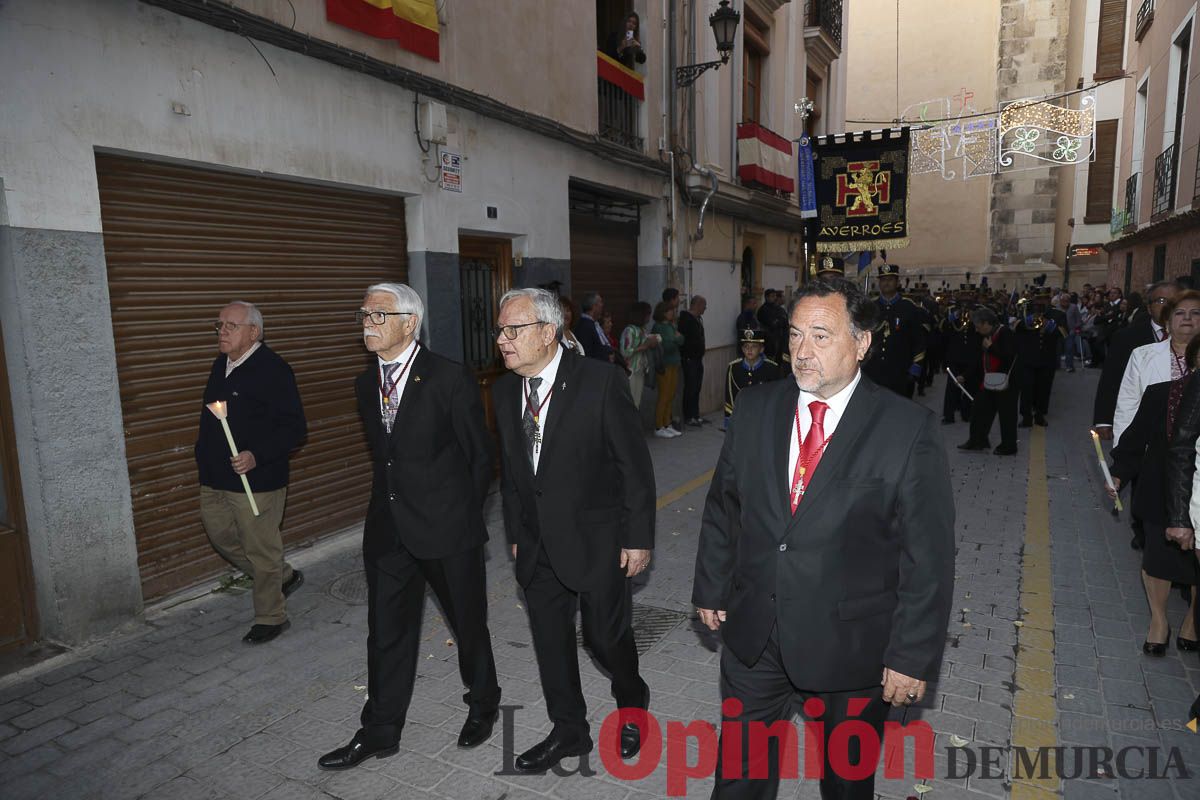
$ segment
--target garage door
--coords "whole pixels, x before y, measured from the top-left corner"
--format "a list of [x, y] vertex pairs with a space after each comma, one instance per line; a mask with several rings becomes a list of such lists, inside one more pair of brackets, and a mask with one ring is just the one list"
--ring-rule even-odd
[[309, 440], [292, 458], [292, 475], [284, 526], [285, 543], [294, 544], [356, 524], [364, 517], [370, 482], [366, 446], [353, 395], [353, 377], [369, 363], [353, 318], [366, 286], [376, 282], [406, 280], [406, 242], [402, 199], [272, 179], [98, 154], [97, 167], [119, 381], [142, 589], [147, 600], [194, 583], [225, 568], [210, 548], [199, 520], [197, 475], [193, 455], [203, 388], [217, 350], [212, 324], [221, 307], [233, 298], [256, 303], [263, 312], [266, 342], [293, 366], [308, 419]]
[[619, 334], [629, 319], [631, 305], [638, 300], [637, 265], [637, 228], [636, 224], [615, 222], [588, 216], [572, 215], [570, 219], [570, 249], [572, 297], [578, 305], [586, 293], [597, 292], [604, 298], [605, 309], [614, 316], [614, 330]]

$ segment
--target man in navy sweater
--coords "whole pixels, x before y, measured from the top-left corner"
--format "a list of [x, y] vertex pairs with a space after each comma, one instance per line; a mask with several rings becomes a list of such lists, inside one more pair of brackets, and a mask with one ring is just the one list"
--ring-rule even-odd
[[[240, 453], [232, 457], [220, 422], [207, 408], [202, 406], [195, 455], [199, 471], [201, 520], [213, 546], [221, 556], [253, 579], [254, 624], [242, 640], [255, 645], [276, 638], [288, 625], [284, 598], [302, 584], [303, 574], [285, 562], [280, 527], [285, 504], [289, 474], [288, 456], [306, 439], [306, 422], [294, 374], [287, 363], [263, 343], [263, 316], [254, 305], [237, 300], [223, 308], [215, 325], [220, 353], [213, 364], [203, 396], [204, 405], [218, 401], [226, 402], [229, 426]], [[240, 481], [246, 475], [260, 513], [255, 517]]]

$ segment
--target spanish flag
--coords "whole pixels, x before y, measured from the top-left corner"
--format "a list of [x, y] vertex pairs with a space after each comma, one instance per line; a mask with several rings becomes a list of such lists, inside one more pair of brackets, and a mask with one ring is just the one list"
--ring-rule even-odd
[[331, 22], [378, 38], [395, 39], [400, 47], [435, 61], [439, 61], [439, 29], [435, 0], [326, 0], [327, 19]]

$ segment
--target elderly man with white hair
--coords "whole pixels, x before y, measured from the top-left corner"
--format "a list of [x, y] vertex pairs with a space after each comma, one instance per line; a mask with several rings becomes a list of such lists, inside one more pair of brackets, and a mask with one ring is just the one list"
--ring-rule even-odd
[[[219, 419], [202, 406], [195, 455], [199, 471], [201, 519], [213, 547], [224, 558], [253, 579], [254, 624], [242, 640], [253, 645], [273, 640], [289, 625], [284, 599], [301, 585], [304, 576], [285, 561], [280, 527], [287, 495], [290, 453], [304, 443], [307, 424], [295, 378], [290, 365], [263, 342], [263, 316], [251, 302], [235, 301], [223, 307], [214, 325], [220, 354], [213, 363], [203, 397], [203, 403], [226, 402], [228, 424], [240, 452], [232, 457]], [[254, 514], [240, 478], [245, 475], [254, 494], [259, 514]]]
[[317, 763], [322, 770], [346, 770], [368, 759], [396, 755], [415, 684], [426, 586], [432, 587], [454, 637], [468, 715], [457, 740], [460, 748], [473, 748], [489, 740], [498, 714], [500, 694], [487, 620], [484, 504], [492, 477], [494, 448], [486, 428], [478, 383], [468, 368], [433, 353], [417, 339], [425, 311], [420, 295], [406, 284], [386, 283], [370, 286], [357, 316], [366, 349], [376, 356], [356, 381], [356, 393], [373, 464], [373, 483], [363, 531], [363, 557], [368, 587], [367, 698], [360, 716], [360, 726], [349, 743], [322, 756]]

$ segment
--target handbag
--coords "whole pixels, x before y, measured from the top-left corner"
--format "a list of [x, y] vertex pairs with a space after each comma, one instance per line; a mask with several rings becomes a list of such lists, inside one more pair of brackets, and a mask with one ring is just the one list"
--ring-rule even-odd
[[983, 388], [989, 391], [998, 392], [1002, 392], [1008, 389], [1011, 372], [1016, 363], [1016, 358], [1014, 358], [1008, 372], [985, 372], [984, 377]]

